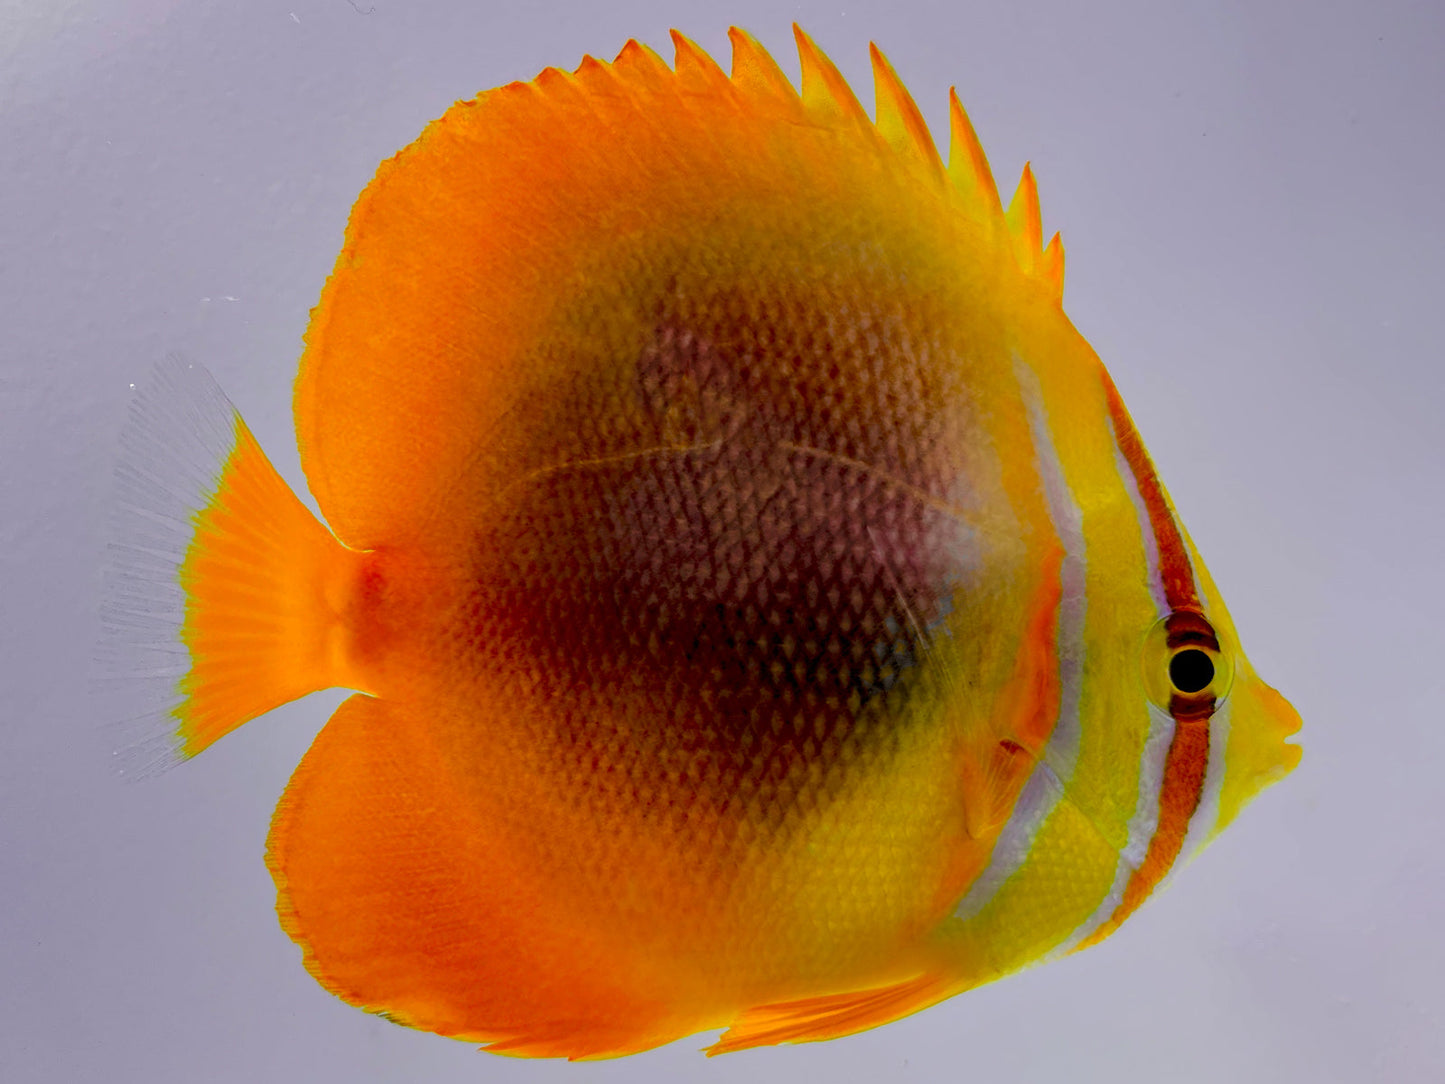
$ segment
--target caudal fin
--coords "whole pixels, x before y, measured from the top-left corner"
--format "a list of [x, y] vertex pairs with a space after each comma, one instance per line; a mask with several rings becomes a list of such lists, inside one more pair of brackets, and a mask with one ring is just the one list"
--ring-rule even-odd
[[122, 439], [103, 604], [101, 662], [107, 679], [142, 688], [147, 701], [139, 717], [148, 731], [137, 745], [144, 766], [192, 756], [244, 722], [299, 696], [330, 686], [357, 684], [346, 664], [346, 609], [360, 554], [343, 546], [295, 495], [269, 462], [242, 419], [203, 367], [173, 359], [161, 364], [135, 395]]

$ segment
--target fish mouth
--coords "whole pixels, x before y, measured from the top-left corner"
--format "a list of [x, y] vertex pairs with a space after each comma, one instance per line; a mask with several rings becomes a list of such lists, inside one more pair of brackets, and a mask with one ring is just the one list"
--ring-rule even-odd
[[1290, 739], [1302, 729], [1302, 718], [1293, 706], [1274, 688], [1260, 683], [1260, 703], [1265, 713], [1272, 723], [1281, 746], [1282, 775], [1290, 773], [1299, 764], [1303, 751], [1302, 746]]

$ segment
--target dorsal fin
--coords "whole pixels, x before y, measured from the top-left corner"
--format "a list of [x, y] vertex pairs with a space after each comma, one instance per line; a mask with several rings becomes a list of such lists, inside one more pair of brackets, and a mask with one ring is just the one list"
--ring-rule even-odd
[[796, 22], [793, 27], [801, 64], [801, 94], [804, 106], [810, 111], [856, 121], [862, 124], [872, 125], [870, 120], [846, 81], [831, 61]]
[[[415, 523], [459, 466], [459, 445], [424, 421], [430, 403], [447, 402], [490, 419], [516, 356], [508, 352], [556, 296], [556, 284], [516, 270], [585, 258], [609, 259], [587, 208], [606, 207], [610, 224], [640, 238], [662, 221], [734, 192], [739, 216], [757, 194], [775, 201], [775, 214], [827, 214], [829, 209], [788, 202], [793, 193], [813, 204], [843, 170], [862, 194], [876, 180], [902, 219], [916, 219], [908, 196], [926, 195], [931, 205], [920, 213], [960, 216], [968, 250], [952, 249], [959, 260], [976, 256], [992, 268], [1011, 241], [985, 155], [955, 95], [951, 102], [949, 183], [912, 164], [922, 132], [894, 74], [882, 69], [880, 123], [874, 126], [831, 63], [800, 30], [803, 94], [799, 95], [756, 41], [735, 29], [729, 88], [689, 42], [681, 46], [677, 70], [635, 40], [626, 44], [611, 64], [589, 58], [572, 74], [551, 70], [455, 104], [412, 144], [382, 164], [353, 209], [345, 245], [313, 316], [295, 392], [297, 429], [309, 484], [336, 535], [364, 549]], [[498, 359], [483, 367], [458, 356], [444, 364], [398, 368], [394, 359], [433, 345], [438, 321], [454, 321]], [[1062, 253], [1044, 256], [1038, 244], [1023, 262], [1041, 289], [1057, 297]], [[483, 307], [463, 301], [473, 282], [488, 281], [500, 292]], [[408, 433], [408, 456], [389, 454], [390, 433]], [[334, 402], [339, 373], [349, 389], [344, 410]], [[904, 155], [891, 140], [901, 132], [915, 150]], [[669, 226], [706, 229], [691, 218]], [[363, 464], [353, 472], [326, 465]]]
[[[1061, 302], [1065, 261], [1062, 242], [1057, 232], [1044, 246], [1038, 190], [1031, 166], [1027, 163], [1005, 213], [985, 152], [954, 88], [950, 88], [950, 157], [945, 168], [920, 110], [882, 51], [870, 42], [870, 59], [874, 77], [876, 121], [872, 122], [836, 66], [799, 25], [793, 24], [802, 71], [802, 90], [799, 96], [767, 51], [747, 32], [735, 26], [728, 31], [734, 54], [730, 77], [698, 45], [675, 30], [671, 33], [677, 56], [672, 69], [648, 48], [630, 40], [611, 67], [585, 57], [576, 77], [590, 75], [595, 67], [646, 85], [671, 78], [700, 92], [723, 92], [729, 87], [774, 107], [802, 110], [835, 122], [869, 125], [899, 156], [924, 163], [938, 178], [946, 178], [979, 219], [1007, 233], [1016, 264], [1027, 276], [1047, 284], [1054, 297]], [[551, 68], [537, 77], [537, 89], [560, 90], [575, 77]]]
[[907, 154], [912, 154], [928, 165], [941, 177], [944, 172], [944, 167], [925, 121], [915, 102], [884, 55], [871, 41], [869, 46], [875, 87], [875, 108], [877, 129], [892, 146]]

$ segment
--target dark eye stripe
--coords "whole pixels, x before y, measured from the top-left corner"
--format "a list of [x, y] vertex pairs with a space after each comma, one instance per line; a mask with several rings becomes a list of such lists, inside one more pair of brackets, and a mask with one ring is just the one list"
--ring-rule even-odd
[[1167, 645], [1172, 651], [1187, 646], [1207, 647], [1217, 652], [1220, 648], [1216, 634], [1212, 626], [1201, 614], [1192, 611], [1175, 609], [1166, 620]]
[[[1175, 725], [1158, 795], [1158, 823], [1142, 862], [1131, 874], [1121, 900], [1111, 916], [1079, 945], [1083, 949], [1107, 937], [1146, 899], [1179, 857], [1192, 819], [1202, 797], [1209, 760], [1211, 697], [1174, 697], [1169, 706]], [[1199, 594], [1187, 549], [1152, 464], [1112, 381], [1105, 373], [1102, 378], [1116, 442], [1133, 478], [1146, 512], [1159, 556], [1160, 574], [1166, 602], [1172, 612], [1166, 624], [1171, 648], [1192, 645], [1219, 646], [1213, 629], [1200, 612]]]
[[1104, 378], [1105, 390], [1116, 440], [1133, 476], [1146, 509], [1158, 549], [1162, 579], [1167, 601], [1172, 611], [1200, 610], [1198, 595], [1188, 553], [1150, 459], [1115, 387], [1106, 374]]

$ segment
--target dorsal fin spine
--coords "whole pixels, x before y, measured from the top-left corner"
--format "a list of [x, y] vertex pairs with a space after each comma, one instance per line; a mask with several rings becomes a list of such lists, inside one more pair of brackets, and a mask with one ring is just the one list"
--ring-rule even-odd
[[809, 110], [837, 116], [871, 126], [871, 121], [847, 83], [828, 57], [822, 52], [798, 24], [794, 23], [793, 30], [801, 63], [803, 105]]
[[610, 71], [610, 65], [589, 54], [584, 54], [575, 74], [579, 75], [604, 73]]
[[983, 148], [954, 88], [950, 88], [950, 144], [948, 173], [955, 186], [968, 202], [979, 204], [989, 221], [998, 227], [1004, 227], [1004, 214], [996, 183]]
[[1065, 264], [1065, 253], [1060, 234], [1056, 231], [1043, 253], [1041, 269], [1044, 278], [1051, 284], [1057, 300], [1062, 301]]
[[944, 167], [925, 121], [915, 102], [884, 55], [874, 42], [869, 47], [875, 87], [876, 127], [889, 143], [912, 152], [941, 178], [944, 174]]
[[690, 39], [674, 29], [670, 32], [675, 51], [674, 68], [680, 80], [696, 80], [707, 87], [731, 86], [727, 76], [707, 52]]
[[798, 94], [771, 56], [753, 36], [735, 25], [729, 29], [729, 36], [733, 49], [731, 79], [739, 89], [759, 95], [798, 102]]
[[1032, 275], [1037, 269], [1042, 250], [1042, 232], [1041, 217], [1037, 187], [1030, 163], [1025, 163], [1020, 180], [1005, 216], [1013, 242], [1015, 253], [1021, 268]]
[[[575, 83], [575, 74], [554, 66], [550, 66], [541, 70], [530, 84], [510, 84], [515, 85], [532, 86], [539, 90], [546, 91], [556, 87], [569, 87]], [[589, 56], [585, 56], [577, 69], [580, 73], [588, 68], [588, 61], [596, 62]]]
[[613, 71], [631, 76], [653, 80], [672, 77], [672, 71], [663, 59], [652, 48], [631, 38], [622, 48], [613, 63]]

